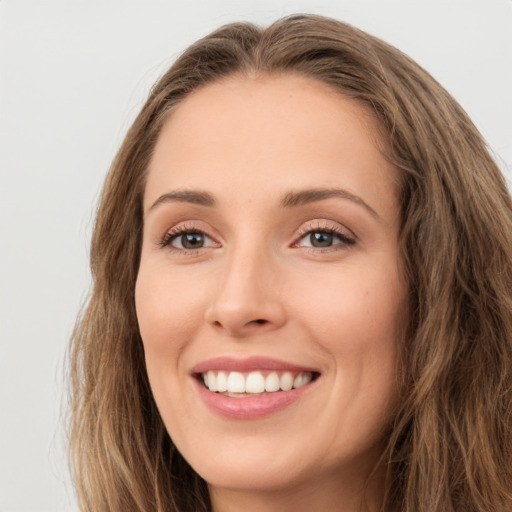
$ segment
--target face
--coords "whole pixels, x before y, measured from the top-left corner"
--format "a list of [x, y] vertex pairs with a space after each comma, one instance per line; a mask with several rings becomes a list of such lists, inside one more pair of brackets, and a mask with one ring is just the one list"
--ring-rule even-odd
[[178, 106], [164, 126], [149, 167], [144, 203], [145, 218], [141, 260], [136, 289], [136, 307], [151, 388], [166, 427], [177, 448], [213, 490], [286, 490], [315, 481], [338, 483], [342, 477], [358, 478], [375, 463], [396, 396], [397, 336], [407, 288], [401, 277], [397, 239], [399, 215], [395, 169], [381, 156], [377, 123], [368, 109], [313, 80], [294, 76], [255, 78], [233, 77], [194, 92]]

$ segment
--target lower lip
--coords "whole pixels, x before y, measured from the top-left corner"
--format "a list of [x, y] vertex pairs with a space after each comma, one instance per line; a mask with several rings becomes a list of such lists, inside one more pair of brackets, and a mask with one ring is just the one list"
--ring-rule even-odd
[[194, 380], [200, 396], [208, 408], [217, 414], [231, 419], [250, 420], [264, 417], [282, 410], [294, 403], [313, 385], [315, 381], [295, 389], [270, 393], [262, 396], [246, 397], [231, 397], [218, 393], [209, 391], [201, 382], [194, 378]]

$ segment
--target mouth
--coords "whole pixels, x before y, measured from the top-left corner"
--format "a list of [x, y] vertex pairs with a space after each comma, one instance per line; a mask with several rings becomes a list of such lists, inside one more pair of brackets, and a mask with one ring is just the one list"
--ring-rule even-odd
[[199, 396], [207, 407], [216, 414], [229, 419], [246, 420], [262, 418], [282, 411], [298, 401], [300, 397], [310, 395], [317, 386], [315, 381], [319, 380], [321, 373], [315, 368], [301, 366], [284, 361], [264, 357], [255, 356], [243, 359], [227, 357], [221, 357], [202, 362], [193, 368], [191, 374], [196, 385]]
[[210, 371], [195, 374], [196, 378], [211, 392], [218, 393], [229, 397], [236, 398], [262, 396], [300, 388], [308, 384], [314, 380], [319, 376], [318, 372], [306, 371], [286, 371], [256, 370], [245, 372], [224, 370]]

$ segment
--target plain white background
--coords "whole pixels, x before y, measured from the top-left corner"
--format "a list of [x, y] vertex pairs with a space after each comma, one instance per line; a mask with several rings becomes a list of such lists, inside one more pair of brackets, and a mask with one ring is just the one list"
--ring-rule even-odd
[[77, 510], [67, 470], [62, 421], [65, 387], [63, 377], [66, 345], [79, 307], [89, 288], [87, 257], [94, 209], [104, 176], [125, 132], [140, 107], [152, 83], [187, 45], [223, 23], [243, 19], [265, 24], [293, 12], [313, 12], [339, 18], [379, 36], [408, 53], [436, 77], [462, 104], [489, 142], [507, 176], [512, 175], [512, 0], [295, 0], [186, 0], [175, 1], [151, 0], [0, 0], [0, 415], [0, 512], [49, 512]]

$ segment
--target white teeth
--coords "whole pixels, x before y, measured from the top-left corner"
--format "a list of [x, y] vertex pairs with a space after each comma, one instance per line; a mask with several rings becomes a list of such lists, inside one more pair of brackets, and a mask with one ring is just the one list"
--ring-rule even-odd
[[207, 374], [207, 382], [205, 382], [210, 391], [217, 391], [217, 378], [214, 372], [210, 370]]
[[246, 381], [246, 385], [245, 385], [247, 393], [263, 393], [265, 390], [265, 379], [260, 372], [252, 372], [247, 375]]
[[274, 392], [279, 390], [280, 388], [279, 376], [276, 372], [272, 372], [267, 375], [267, 376], [265, 380], [265, 391], [270, 392]]
[[227, 391], [231, 393], [245, 393], [245, 379], [243, 374], [238, 372], [230, 372], [227, 379]]
[[280, 378], [280, 387], [283, 391], [287, 391], [292, 389], [294, 380], [293, 375], [289, 372], [284, 372]]
[[261, 371], [253, 371], [246, 374], [239, 372], [213, 371], [209, 371], [203, 374], [203, 380], [205, 385], [210, 391], [228, 394], [232, 393], [239, 394], [261, 394], [265, 392], [289, 391], [293, 388], [298, 388], [311, 382], [313, 376], [311, 372], [302, 372], [298, 373], [286, 372], [280, 373], [275, 371], [269, 373], [265, 378]]
[[228, 386], [227, 385], [227, 377], [226, 373], [221, 371], [222, 372], [218, 372], [217, 377], [217, 381], [216, 385], [218, 393], [219, 392], [223, 392], [227, 391]]
[[301, 373], [296, 376], [293, 383], [293, 388], [298, 388], [303, 386], [309, 383], [312, 379], [312, 374], [308, 372], [309, 373]]

